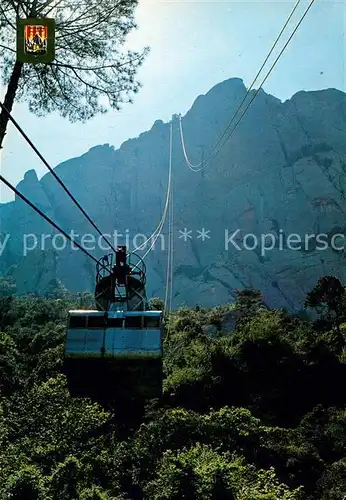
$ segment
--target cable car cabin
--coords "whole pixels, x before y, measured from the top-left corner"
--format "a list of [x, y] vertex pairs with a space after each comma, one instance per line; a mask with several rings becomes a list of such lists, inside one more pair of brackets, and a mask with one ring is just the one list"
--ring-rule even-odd
[[71, 396], [89, 396], [95, 399], [110, 401], [125, 391], [130, 394], [146, 397], [160, 397], [162, 390], [162, 311], [121, 311], [75, 310], [69, 312], [69, 318], [66, 338], [65, 357], [65, 370]]
[[143, 260], [132, 252], [127, 254], [126, 246], [118, 246], [114, 254], [105, 255], [96, 264], [95, 303], [97, 310], [82, 310], [70, 311], [65, 348], [65, 371], [71, 396], [87, 396], [105, 403], [128, 397], [159, 397], [162, 391], [162, 311], [146, 311], [146, 295], [145, 291], [146, 269]]

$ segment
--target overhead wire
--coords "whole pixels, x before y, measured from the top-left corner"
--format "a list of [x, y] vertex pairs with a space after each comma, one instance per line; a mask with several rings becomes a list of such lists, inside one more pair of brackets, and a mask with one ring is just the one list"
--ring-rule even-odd
[[45, 214], [35, 205], [26, 197], [19, 191], [6, 179], [0, 174], [0, 181], [2, 182], [18, 196], [22, 200], [51, 225], [62, 234], [70, 241], [76, 245], [81, 251], [98, 264], [98, 260], [84, 248], [67, 233], [62, 229], [51, 219]]
[[165, 292], [164, 309], [163, 307], [164, 316], [167, 320], [166, 329], [166, 333], [165, 337], [167, 341], [170, 338], [171, 326], [172, 298], [173, 294], [173, 188], [170, 194], [170, 200], [168, 222], [168, 243], [166, 277]]
[[[187, 153], [182, 124], [181, 116], [179, 117], [181, 141], [185, 160], [190, 170], [197, 172], [201, 171], [204, 165], [208, 163], [216, 155], [217, 155], [220, 149], [219, 147], [224, 137], [234, 121], [246, 100], [259, 76], [266, 64], [274, 50], [283, 34], [288, 24], [292, 18], [301, 1], [302, 0], [297, 0], [296, 3], [279, 33], [269, 52], [265, 58], [260, 68], [246, 92], [242, 100], [238, 106], [229, 123], [224, 131], [217, 141], [209, 155], [206, 159], [203, 159], [200, 163], [193, 165], [189, 160]], [[303, 17], [305, 17], [305, 13]]]
[[173, 135], [173, 126], [171, 121], [170, 125], [169, 152], [169, 171], [167, 191], [165, 204], [163, 213], [160, 221], [158, 225], [150, 237], [145, 240], [142, 244], [137, 247], [129, 253], [131, 254], [140, 250], [144, 248], [150, 240], [152, 240], [151, 244], [149, 248], [143, 256], [140, 258], [144, 260], [144, 259], [153, 248], [157, 240], [161, 233], [167, 216], [172, 180], [172, 157]]
[[172, 311], [173, 297], [173, 281], [174, 249], [174, 195], [173, 184], [172, 182], [171, 195], [171, 199], [170, 222], [171, 244], [170, 252], [171, 256], [170, 263], [170, 288], [169, 309], [169, 313], [173, 312]]
[[315, 0], [311, 0], [310, 3], [304, 13], [297, 25], [285, 44], [272, 65], [256, 91], [240, 116], [239, 120], [235, 124], [231, 131], [225, 139], [221, 147], [228, 141], [233, 134], [236, 129], [247, 111], [261, 90], [263, 85], [266, 81], [270, 75], [281, 56], [288, 45], [297, 31], [302, 22], [306, 16], [308, 12], [312, 6]]
[[[170, 222], [171, 222], [170, 216], [169, 212], [168, 224], [168, 237], [167, 258], [166, 278], [165, 289], [164, 310], [165, 315], [167, 313], [169, 292], [170, 269], [171, 261], [171, 235], [172, 235]], [[170, 206], [169, 211], [170, 213], [170, 211], [171, 207]]]
[[0, 106], [2, 110], [6, 112], [10, 120], [24, 138], [29, 145], [44, 164], [53, 176], [61, 186], [73, 202], [83, 214], [88, 221], [114, 252], [116, 251], [115, 247], [111, 243], [103, 234], [85, 210], [76, 199], [71, 192], [49, 164], [24, 131], [4, 105], [0, 100]]
[[170, 123], [169, 158], [169, 171], [167, 191], [165, 204], [163, 214], [160, 221], [158, 225], [149, 238], [148, 238], [140, 245], [134, 249], [131, 253], [135, 252], [145, 247], [146, 245], [151, 239], [155, 239], [153, 243], [148, 250], [144, 256], [141, 256], [143, 260], [149, 252], [153, 247], [158, 237], [161, 232], [164, 225], [167, 214], [170, 194], [172, 173], [172, 141], [173, 143], [172, 136], [173, 132], [172, 127], [172, 122]]
[[[117, 252], [115, 248], [101, 232], [94, 222], [86, 212], [60, 178], [50, 166], [46, 160], [11, 114], [0, 100], [0, 107], [7, 113], [10, 120], [28, 143], [33, 150], [45, 165], [75, 204], [100, 235], [106, 242], [114, 252]], [[172, 121], [170, 124], [169, 170], [168, 186], [165, 205], [163, 214], [157, 227], [149, 238], [142, 244], [131, 252], [132, 253], [146, 245], [148, 241], [153, 240], [149, 248], [142, 257], [143, 260], [154, 246], [158, 238], [162, 231], [167, 215], [171, 190], [172, 168]], [[46, 215], [36, 206], [1, 175], [0, 180], [43, 218], [69, 240], [75, 244], [81, 251], [96, 262], [99, 260], [95, 258], [68, 234]]]
[[189, 160], [186, 148], [183, 129], [181, 116], [179, 116], [179, 120], [180, 134], [182, 148], [185, 161], [190, 170], [197, 172], [201, 171], [203, 168], [204, 161], [203, 161], [196, 165], [193, 165]]
[[171, 306], [172, 298], [171, 300], [172, 288], [172, 282], [173, 256], [173, 186], [170, 191], [169, 209], [168, 218], [168, 237], [167, 258], [166, 281], [165, 291], [164, 312], [171, 312]]
[[[239, 105], [230, 122], [216, 144], [214, 149], [217, 149], [223, 138], [231, 126], [242, 107], [254, 86], [258, 78], [265, 66], [282, 36], [293, 16], [301, 1], [302, 0], [297, 0], [293, 8], [276, 39], [268, 54], [262, 64], [259, 70], [253, 80], [244, 97]], [[260, 87], [263, 85], [261, 83]]]
[[167, 263], [166, 280], [164, 306], [164, 312], [166, 313], [169, 307], [170, 312], [172, 308], [172, 293], [173, 287], [172, 283], [173, 267], [173, 210], [172, 167], [173, 132], [173, 123], [170, 121], [169, 146], [169, 170], [167, 190], [166, 199], [163, 213], [160, 222], [149, 238], [148, 238], [140, 245], [130, 252], [130, 255], [145, 247], [148, 242], [152, 239], [150, 246], [141, 258], [143, 261], [153, 248], [157, 240], [161, 233], [168, 215], [168, 242]]

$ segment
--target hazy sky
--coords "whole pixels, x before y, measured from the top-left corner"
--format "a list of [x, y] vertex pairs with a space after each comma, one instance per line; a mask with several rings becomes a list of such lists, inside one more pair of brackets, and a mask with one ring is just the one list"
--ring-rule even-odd
[[[117, 147], [126, 140], [150, 128], [156, 119], [169, 121], [173, 113], [186, 113], [197, 96], [205, 93], [217, 83], [231, 77], [241, 77], [246, 85], [250, 84], [293, 7], [296, 1], [207, 1], [141, 0], [135, 14], [139, 28], [128, 37], [131, 48], [151, 47], [151, 51], [138, 75], [143, 87], [132, 105], [128, 104], [119, 112], [112, 112], [95, 118], [85, 124], [72, 124], [55, 114], [42, 118], [37, 118], [29, 113], [24, 104], [14, 106], [13, 115], [53, 166], [65, 160], [82, 154], [95, 145], [109, 143]], [[287, 99], [300, 90], [316, 90], [330, 87], [346, 91], [345, 57], [346, 49], [346, 1], [316, 0], [264, 87], [266, 91], [283, 100]], [[18, 132], [10, 125], [1, 154], [0, 165], [2, 174], [14, 183], [19, 183], [26, 170], [34, 168], [40, 177], [46, 173], [46, 168], [30, 149]], [[302, 1], [276, 53], [277, 54], [307, 6], [308, 1]], [[12, 200], [12, 194], [2, 186], [0, 190], [0, 201]], [[0, 94], [3, 99], [5, 89], [1, 88]]]

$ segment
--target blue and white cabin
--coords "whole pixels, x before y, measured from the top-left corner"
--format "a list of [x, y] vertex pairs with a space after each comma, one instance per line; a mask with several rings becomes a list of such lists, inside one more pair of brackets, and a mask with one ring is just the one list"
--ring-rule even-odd
[[129, 395], [133, 397], [159, 397], [162, 392], [163, 364], [162, 357], [163, 315], [161, 311], [146, 311], [145, 276], [145, 266], [143, 260], [131, 254], [127, 254], [126, 247], [119, 246], [115, 254], [115, 266], [112, 254], [104, 257], [98, 262], [96, 270], [95, 303], [97, 310], [73, 310], [69, 312], [65, 346], [64, 368], [71, 396], [87, 396], [106, 402]]
[[86, 358], [90, 357], [99, 358], [156, 358], [162, 356], [162, 311], [110, 311], [106, 312], [95, 310], [71, 310], [69, 314], [65, 356], [73, 358]]
[[117, 398], [121, 400], [126, 397], [142, 397], [147, 398], [160, 397], [162, 393], [163, 363], [162, 354], [162, 311], [120, 311], [74, 310], [69, 312], [68, 324], [65, 347], [65, 359], [64, 363], [70, 394], [74, 396], [90, 397], [101, 402], [108, 402]]

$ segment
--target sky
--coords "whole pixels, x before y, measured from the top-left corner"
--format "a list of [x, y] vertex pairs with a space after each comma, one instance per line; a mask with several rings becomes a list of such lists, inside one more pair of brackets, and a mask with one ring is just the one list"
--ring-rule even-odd
[[[131, 33], [127, 42], [130, 49], [139, 49], [149, 45], [151, 51], [137, 75], [143, 86], [133, 104], [126, 104], [121, 111], [110, 111], [106, 115], [98, 116], [84, 124], [72, 124], [55, 113], [40, 119], [29, 113], [25, 104], [14, 104], [13, 115], [45, 157], [52, 167], [68, 159], [82, 155], [95, 145], [108, 143], [118, 148], [123, 142], [151, 128], [158, 118], [168, 123], [174, 113], [186, 113], [198, 95], [207, 93], [217, 83], [232, 77], [242, 78], [246, 86], [250, 85], [294, 5], [295, 1], [278, 0], [274, 2], [261, 0], [239, 1], [140, 0], [136, 12], [137, 30]], [[346, 91], [346, 1], [316, 0], [264, 86], [264, 90], [284, 101], [300, 90], [314, 90], [333, 88]], [[14, 127], [10, 125], [0, 155], [0, 172], [11, 182], [17, 185], [28, 169], [35, 169], [40, 178], [48, 171]], [[277, 49], [268, 63], [268, 69], [299, 20], [309, 2], [302, 0]], [[0, 203], [14, 199], [12, 194], [5, 186], [0, 186]], [[0, 97], [3, 101], [5, 89], [2, 85], [0, 89]]]

